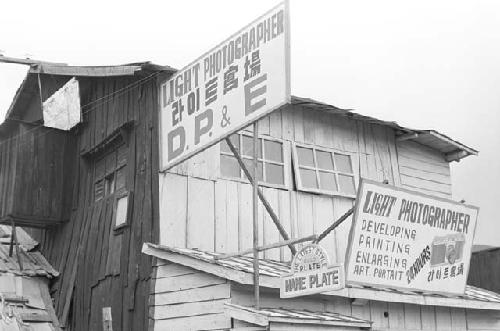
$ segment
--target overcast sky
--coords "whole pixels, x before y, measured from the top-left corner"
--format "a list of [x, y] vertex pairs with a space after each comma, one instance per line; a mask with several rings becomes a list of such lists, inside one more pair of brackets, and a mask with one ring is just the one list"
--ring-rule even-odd
[[[291, 28], [292, 94], [312, 98], [344, 108], [352, 108], [361, 113], [420, 129], [435, 129], [480, 151], [479, 155], [452, 164], [453, 197], [481, 207], [476, 243], [500, 245], [500, 220], [495, 208], [500, 206], [500, 194], [494, 189], [500, 187], [500, 55], [500, 1], [459, 1], [455, 0], [429, 1], [305, 1], [291, 0]], [[0, 50], [7, 56], [31, 56], [36, 59], [80, 65], [119, 64], [146, 60], [181, 68], [275, 5], [278, 1], [191, 0], [151, 2], [145, 1], [87, 1], [75, 3], [64, 1], [10, 1], [2, 4], [0, 19]], [[0, 114], [2, 118], [28, 68], [18, 65], [0, 64]]]

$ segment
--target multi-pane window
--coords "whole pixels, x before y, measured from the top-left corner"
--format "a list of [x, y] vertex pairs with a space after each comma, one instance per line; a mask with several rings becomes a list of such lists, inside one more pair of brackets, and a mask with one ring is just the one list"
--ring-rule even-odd
[[[261, 185], [269, 185], [279, 187], [286, 187], [287, 183], [286, 176], [287, 164], [285, 156], [284, 142], [278, 140], [260, 137], [258, 141], [258, 179]], [[228, 178], [235, 178], [245, 180], [246, 177], [237, 160], [231, 151], [225, 140], [220, 143], [220, 156], [221, 176]], [[239, 152], [247, 168], [252, 172], [253, 166], [253, 137], [245, 133], [238, 133], [230, 137], [232, 143]]]
[[127, 148], [125, 144], [115, 144], [106, 148], [106, 152], [102, 153], [96, 160], [94, 164], [94, 201], [99, 201], [106, 198], [113, 198], [114, 217], [115, 228], [122, 226], [127, 223], [127, 216], [129, 192], [127, 191], [126, 184]]
[[294, 147], [294, 167], [297, 186], [299, 190], [307, 191], [326, 194], [337, 194], [347, 196], [355, 196], [356, 193], [354, 169], [352, 157], [350, 154], [339, 152], [313, 146], [309, 146], [296, 144]]

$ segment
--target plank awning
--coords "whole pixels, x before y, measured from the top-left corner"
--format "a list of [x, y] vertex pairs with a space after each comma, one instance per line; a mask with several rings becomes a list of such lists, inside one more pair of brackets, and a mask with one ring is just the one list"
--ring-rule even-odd
[[15, 253], [9, 256], [10, 240], [10, 226], [0, 225], [0, 275], [5, 274], [10, 274], [18, 276], [35, 277], [45, 277], [50, 279], [58, 276], [59, 272], [54, 269], [40, 252], [33, 250], [37, 243], [20, 227], [16, 227], [20, 249], [20, 257], [22, 265], [22, 269], [20, 266], [17, 257]]
[[359, 114], [349, 109], [343, 109], [321, 102], [308, 98], [292, 96], [291, 104], [304, 107], [310, 109], [327, 112], [365, 122], [391, 127], [396, 131], [397, 135], [396, 140], [401, 141], [406, 140], [410, 140], [437, 150], [445, 155], [448, 162], [457, 161], [471, 155], [477, 155], [478, 151], [459, 142], [435, 130], [421, 130], [402, 126], [395, 122], [382, 120], [372, 117]]
[[229, 303], [225, 303], [225, 310], [226, 314], [235, 319], [242, 320], [249, 323], [267, 327], [272, 323], [302, 324], [328, 326], [344, 326], [362, 328], [367, 328], [371, 327], [372, 322], [354, 317], [344, 315], [336, 313], [322, 312], [315, 312], [304, 310], [277, 308], [264, 308], [256, 309], [252, 307], [243, 306]]
[[[354, 286], [350, 285], [342, 290], [320, 293], [326, 295], [346, 297], [354, 299], [360, 299], [393, 302], [408, 303], [420, 305], [453, 307], [475, 309], [500, 310], [500, 294], [483, 289], [467, 285], [464, 294], [459, 296], [450, 296], [412, 291], [405, 291], [387, 288], [378, 288], [366, 286]], [[253, 285], [253, 261], [252, 257], [240, 256], [221, 260], [214, 257], [222, 254], [202, 251], [195, 249], [169, 247], [150, 243], [144, 243], [142, 252], [149, 255], [214, 275], [244, 285]], [[267, 288], [280, 289], [280, 276], [290, 273], [290, 264], [266, 259], [260, 259], [260, 285]]]

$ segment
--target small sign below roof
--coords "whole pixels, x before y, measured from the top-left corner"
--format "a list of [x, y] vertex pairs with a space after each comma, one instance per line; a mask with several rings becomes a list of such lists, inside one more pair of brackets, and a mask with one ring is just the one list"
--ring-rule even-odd
[[288, 298], [319, 293], [327, 291], [333, 291], [345, 288], [344, 271], [343, 265], [330, 265], [328, 256], [326, 252], [320, 245], [314, 244], [310, 244], [303, 247], [294, 257], [292, 264], [292, 274], [280, 277], [280, 298]]

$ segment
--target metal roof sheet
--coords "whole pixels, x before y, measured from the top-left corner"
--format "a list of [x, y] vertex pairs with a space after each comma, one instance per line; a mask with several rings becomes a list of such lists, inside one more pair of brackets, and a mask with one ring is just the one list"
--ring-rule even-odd
[[[424, 293], [416, 291], [404, 291], [395, 289], [364, 286], [357, 286], [349, 285], [345, 290], [323, 293], [327, 295], [334, 295], [375, 300], [383, 300], [399, 302], [407, 302], [424, 305], [437, 305], [468, 308], [500, 310], [500, 294], [476, 287], [467, 285], [464, 294], [460, 296], [452, 295], [448, 296], [431, 293]], [[143, 245], [143, 253], [184, 265], [244, 284], [253, 284], [253, 258], [244, 256], [233, 257], [226, 259], [216, 259], [216, 257], [223, 254], [202, 251], [195, 249], [177, 248], [148, 243]], [[261, 285], [265, 287], [279, 288], [279, 276], [291, 273], [290, 264], [266, 259], [259, 259], [260, 273], [262, 278]], [[178, 256], [189, 258], [179, 260]], [[231, 270], [239, 273], [230, 274]], [[209, 268], [214, 265], [220, 268]], [[204, 263], [195, 263], [199, 261]]]
[[370, 327], [373, 322], [357, 318], [336, 313], [324, 312], [316, 312], [305, 310], [278, 308], [262, 308], [258, 309], [250, 307], [228, 303], [225, 303], [225, 311], [232, 317], [236, 319], [241, 319], [247, 322], [263, 326], [268, 326], [271, 322], [280, 323], [305, 324], [342, 326], [361, 327]]

